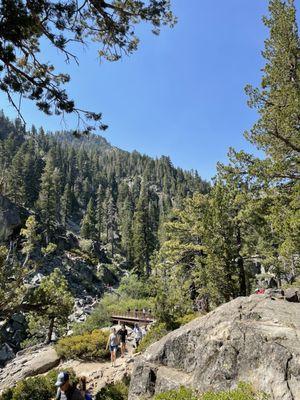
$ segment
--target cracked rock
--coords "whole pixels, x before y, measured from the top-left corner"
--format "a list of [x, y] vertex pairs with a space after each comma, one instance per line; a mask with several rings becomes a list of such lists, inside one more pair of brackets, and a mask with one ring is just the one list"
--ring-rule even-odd
[[149, 398], [170, 388], [177, 388], [183, 385], [197, 389], [201, 392], [234, 389], [239, 381], [251, 382], [254, 387], [269, 394], [271, 400], [300, 400], [300, 303], [291, 303], [281, 299], [273, 300], [268, 296], [253, 295], [247, 298], [239, 298], [223, 305], [205, 316], [197, 319], [166, 336], [158, 342], [149, 347], [146, 352], [136, 358], [129, 391], [129, 400], [135, 400]]

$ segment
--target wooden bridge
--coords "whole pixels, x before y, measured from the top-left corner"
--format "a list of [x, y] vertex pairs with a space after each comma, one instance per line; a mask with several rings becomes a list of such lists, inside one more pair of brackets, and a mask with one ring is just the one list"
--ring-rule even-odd
[[118, 323], [119, 325], [123, 324], [131, 326], [133, 326], [138, 323], [141, 327], [142, 325], [146, 326], [153, 323], [155, 320], [153, 315], [148, 313], [136, 312], [131, 312], [133, 313], [115, 314], [110, 317], [112, 323]]

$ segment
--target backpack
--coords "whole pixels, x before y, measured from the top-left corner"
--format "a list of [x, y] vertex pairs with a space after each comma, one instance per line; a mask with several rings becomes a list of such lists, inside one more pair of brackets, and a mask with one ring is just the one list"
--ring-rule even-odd
[[92, 400], [92, 396], [89, 394], [85, 394], [85, 400]]

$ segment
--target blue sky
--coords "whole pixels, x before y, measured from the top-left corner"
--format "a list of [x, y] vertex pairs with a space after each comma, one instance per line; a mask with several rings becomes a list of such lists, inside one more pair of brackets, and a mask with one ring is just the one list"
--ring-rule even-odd
[[[247, 107], [244, 88], [247, 83], [256, 84], [260, 83], [261, 70], [263, 63], [261, 52], [267, 33], [260, 19], [267, 11], [267, 0], [173, 0], [173, 9], [178, 18], [178, 23], [174, 29], [164, 29], [159, 37], [152, 35], [148, 27], [139, 27], [141, 42], [138, 52], [116, 63], [99, 63], [94, 44], [79, 54], [80, 66], [65, 64], [56, 50], [45, 47], [43, 57], [54, 61], [58, 66], [58, 70], [68, 72], [72, 75], [72, 80], [68, 87], [68, 92], [81, 108], [103, 112], [103, 121], [109, 125], [109, 129], [104, 135], [112, 144], [130, 151], [135, 149], [151, 156], [169, 155], [175, 165], [188, 169], [197, 169], [202, 177], [209, 178], [214, 176], [216, 161], [226, 161], [227, 147], [232, 146], [238, 149], [253, 150], [243, 137], [243, 132], [251, 127], [256, 118], [256, 113]], [[29, 124], [42, 125], [47, 130], [56, 130], [65, 128], [58, 117], [48, 117], [36, 110], [34, 104], [23, 101], [23, 113]], [[16, 116], [1, 93], [0, 98], [1, 106], [7, 115]], [[68, 128], [75, 127], [75, 120], [69, 119]]]

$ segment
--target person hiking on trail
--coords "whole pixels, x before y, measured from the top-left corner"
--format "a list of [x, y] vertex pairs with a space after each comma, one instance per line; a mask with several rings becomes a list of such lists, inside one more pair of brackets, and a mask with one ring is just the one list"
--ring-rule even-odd
[[128, 334], [128, 332], [126, 328], [125, 324], [122, 324], [122, 328], [118, 331], [118, 336], [120, 337], [121, 351], [121, 357], [123, 358], [125, 354], [126, 346], [126, 341]]
[[76, 387], [76, 385], [71, 383], [70, 380], [69, 374], [66, 372], [62, 372], [58, 374], [57, 379], [55, 385], [58, 389], [56, 397], [56, 400], [85, 400], [84, 396], [81, 393]]
[[85, 376], [81, 376], [79, 380], [79, 389], [82, 395], [85, 400], [92, 400], [92, 396], [88, 393], [87, 386], [87, 380]]
[[141, 329], [138, 324], [135, 324], [134, 330], [133, 331], [135, 335], [134, 337], [135, 339], [135, 347], [137, 348], [142, 338], [143, 334]]
[[142, 310], [143, 320], [147, 319], [146, 318], [146, 310], [144, 307]]
[[111, 333], [109, 336], [107, 343], [106, 349], [110, 348], [111, 358], [111, 362], [113, 367], [115, 367], [116, 355], [118, 347], [118, 337], [116, 333], [116, 329], [114, 328], [112, 328]]

